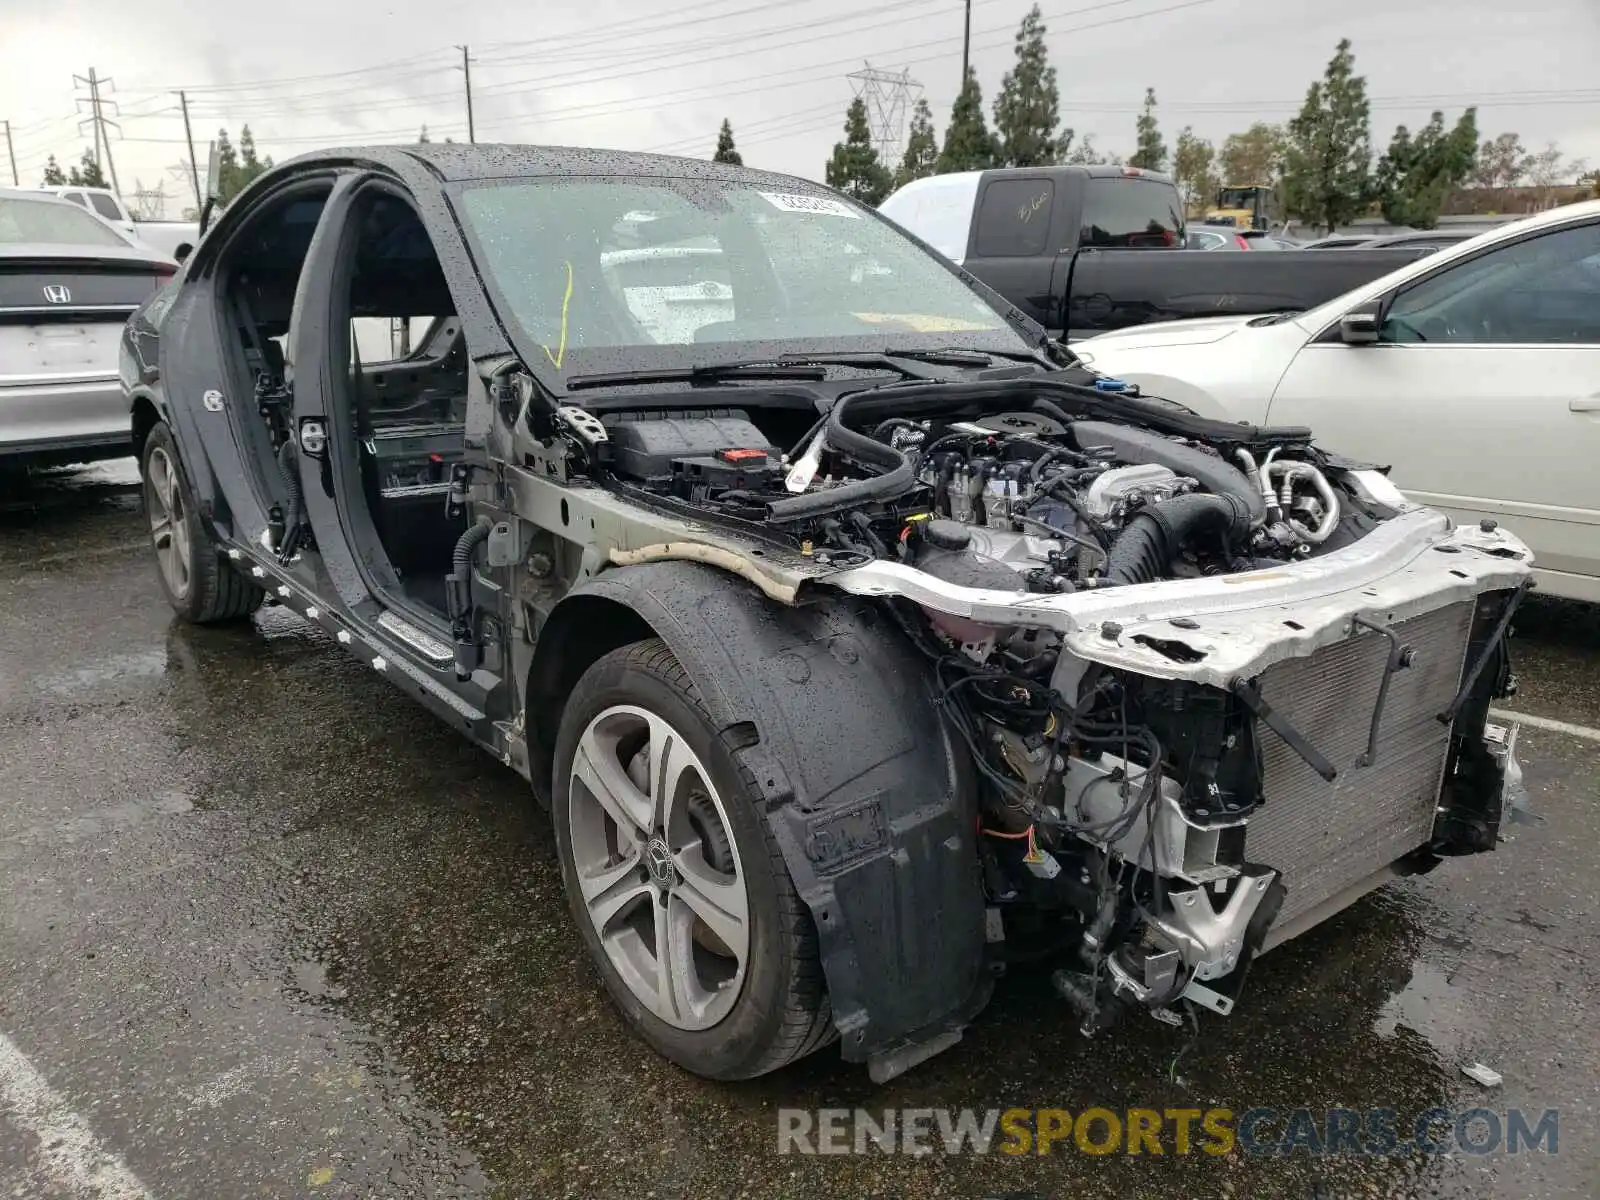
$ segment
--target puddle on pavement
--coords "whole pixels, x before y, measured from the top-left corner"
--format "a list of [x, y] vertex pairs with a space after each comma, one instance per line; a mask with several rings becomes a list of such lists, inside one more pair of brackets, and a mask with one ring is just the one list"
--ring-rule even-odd
[[36, 677], [35, 681], [41, 690], [57, 696], [96, 690], [107, 684], [126, 678], [158, 677], [166, 673], [168, 666], [168, 653], [163, 647], [153, 647], [145, 650], [108, 655], [64, 671], [54, 672]]
[[1423, 1038], [1448, 1062], [1459, 1058], [1465, 1047], [1471, 1021], [1466, 999], [1452, 982], [1448, 971], [1440, 966], [1421, 959], [1413, 964], [1411, 977], [1407, 984], [1382, 1007], [1373, 1025], [1374, 1032], [1381, 1038], [1394, 1038], [1404, 1029]]
[[24, 475], [0, 476], [0, 514], [28, 514], [65, 508], [82, 509], [94, 505], [107, 505], [118, 509], [135, 510], [139, 507], [139, 474], [135, 459], [129, 457], [100, 463], [32, 471]]
[[0, 839], [0, 846], [19, 847], [45, 840], [62, 845], [71, 845], [133, 828], [154, 819], [181, 815], [198, 810], [210, 810], [216, 806], [185, 791], [172, 790], [95, 809], [81, 815], [53, 823], [42, 822], [7, 831]]

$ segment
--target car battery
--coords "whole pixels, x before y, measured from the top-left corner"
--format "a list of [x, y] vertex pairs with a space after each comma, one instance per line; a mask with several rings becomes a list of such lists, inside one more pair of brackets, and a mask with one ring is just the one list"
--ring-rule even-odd
[[672, 460], [674, 493], [687, 498], [696, 498], [731, 490], [763, 491], [775, 486], [778, 480], [778, 464], [766, 449], [757, 447], [722, 448], [709, 455], [676, 458]]

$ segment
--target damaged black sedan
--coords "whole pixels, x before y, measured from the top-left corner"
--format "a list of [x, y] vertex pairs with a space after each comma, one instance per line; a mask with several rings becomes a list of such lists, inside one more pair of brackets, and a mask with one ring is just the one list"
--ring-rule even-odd
[[527, 779], [551, 813], [570, 906], [601, 980], [638, 1034], [688, 1070], [725, 1080], [765, 1073], [832, 1042], [884, 1079], [957, 1041], [1008, 960], [1053, 956], [1064, 1016], [1092, 1032], [1127, 1010], [1233, 1009], [1253, 959], [1392, 877], [1495, 846], [1519, 793], [1514, 730], [1487, 723], [1490, 702], [1512, 686], [1504, 634], [1531, 575], [1527, 548], [1499, 528], [1462, 528], [1406, 499], [1379, 469], [1342, 459], [1302, 430], [1210, 421], [1086, 371], [1002, 299], [870, 211], [807, 181], [703, 162], [572, 150], [435, 145], [321, 153], [269, 170], [223, 213], [177, 278], [129, 322], [122, 356], [155, 558], [171, 605], [192, 622], [244, 618], [266, 600], [295, 610]]

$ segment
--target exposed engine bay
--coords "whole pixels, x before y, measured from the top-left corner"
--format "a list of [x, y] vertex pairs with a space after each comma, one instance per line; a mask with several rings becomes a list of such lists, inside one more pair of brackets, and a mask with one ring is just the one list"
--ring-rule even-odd
[[[1413, 619], [1343, 610], [1344, 659], [1300, 649], [1299, 675], [1256, 673], [1206, 682], [1184, 676], [1208, 654], [1187, 634], [1201, 626], [1181, 609], [1150, 633], [1103, 620], [1097, 634], [1108, 645], [1130, 644], [1167, 668], [1157, 674], [1115, 668], [1076, 652], [1028, 608], [1173, 581], [1204, 581], [1283, 570], [1349, 549], [1410, 508], [1381, 472], [1318, 450], [1305, 428], [1259, 428], [1208, 420], [1162, 402], [1067, 382], [896, 384], [845, 394], [801, 436], [778, 446], [760, 409], [563, 411], [593, 468], [631, 499], [741, 533], [830, 571], [841, 586], [861, 571], [890, 569], [1012, 605], [1015, 616], [974, 618], [888, 586], [861, 587], [927, 658], [942, 712], [977, 774], [978, 844], [997, 960], [1065, 955], [1055, 986], [1092, 1032], [1134, 1005], [1175, 1023], [1180, 999], [1227, 1014], [1294, 887], [1296, 922], [1408, 855], [1406, 870], [1429, 870], [1442, 856], [1492, 848], [1515, 783], [1513, 758], [1484, 734], [1489, 701], [1511, 685], [1503, 634], [1523, 588], [1502, 588]], [[1255, 844], [1275, 845], [1272, 787], [1306, 797], [1361, 831], [1368, 786], [1396, 791], [1398, 850], [1376, 862], [1358, 853], [1285, 886], [1287, 862], [1256, 859]], [[1413, 756], [1424, 768], [1397, 784], [1378, 774], [1397, 756]], [[1339, 718], [1337, 730], [1299, 725], [1289, 712]], [[1292, 639], [1304, 626], [1286, 609], [1275, 635]]]
[[846, 566], [876, 559], [895, 559], [960, 584], [1055, 593], [1268, 567], [1346, 544], [1371, 528], [1384, 512], [1341, 483], [1341, 468], [1311, 446], [1309, 430], [1259, 430], [1187, 419], [1227, 435], [1220, 441], [1073, 414], [1046, 399], [1025, 411], [1000, 411], [973, 416], [886, 417], [859, 431], [843, 421], [854, 397], [846, 397], [787, 454], [771, 445], [746, 411], [733, 409], [622, 417], [607, 421], [613, 466], [620, 476], [699, 509], [789, 533], [797, 546], [827, 565]]

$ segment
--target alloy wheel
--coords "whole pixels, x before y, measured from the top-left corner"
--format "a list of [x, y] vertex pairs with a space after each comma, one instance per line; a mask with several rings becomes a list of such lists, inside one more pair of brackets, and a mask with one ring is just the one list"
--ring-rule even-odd
[[154, 545], [160, 570], [169, 589], [176, 598], [187, 597], [191, 581], [191, 548], [180, 484], [175, 466], [165, 450], [159, 446], [151, 449], [146, 466], [145, 501]]
[[634, 705], [607, 707], [588, 723], [574, 751], [568, 802], [568, 827], [574, 866], [585, 909], [612, 966], [639, 1002], [661, 1020], [683, 1031], [713, 1027], [731, 1011], [743, 986], [750, 946], [750, 903], [744, 875], [726, 811], [706, 768], [682, 734], [656, 714]]

